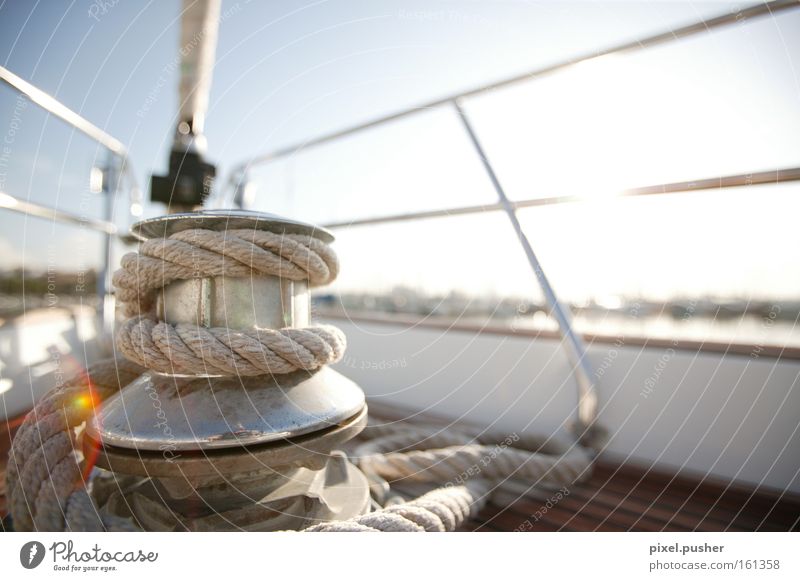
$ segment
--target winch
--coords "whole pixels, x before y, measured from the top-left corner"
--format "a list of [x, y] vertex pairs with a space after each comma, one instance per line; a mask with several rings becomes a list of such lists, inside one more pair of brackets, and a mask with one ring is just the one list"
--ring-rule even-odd
[[[151, 369], [109, 399], [87, 425], [83, 441], [84, 454], [105, 472], [94, 479], [93, 496], [102, 510], [119, 517], [131, 517], [147, 530], [257, 530], [300, 529], [322, 522], [348, 519], [370, 511], [368, 479], [337, 448], [358, 434], [366, 424], [365, 394], [355, 383], [329, 367], [252, 375], [221, 373], [209, 349], [207, 368], [186, 372], [176, 357], [174, 370]], [[248, 276], [202, 276], [207, 264], [199, 264], [197, 276], [172, 281], [156, 294], [155, 317], [172, 329], [222, 329], [237, 338], [307, 327], [310, 320], [310, 294], [308, 280], [259, 273]], [[327, 245], [334, 237], [324, 229], [273, 215], [242, 210], [206, 211], [153, 218], [133, 225], [132, 232], [141, 242], [165, 240], [180, 232], [218, 232], [226, 242], [226, 233], [264, 232], [286, 237], [285, 246], [298, 237], [309, 237]], [[179, 351], [180, 340], [168, 344]]]
[[[330, 283], [338, 274], [338, 260], [328, 244], [334, 239], [327, 231], [302, 223], [252, 211], [206, 211], [160, 217], [135, 224], [132, 231], [140, 241], [139, 252], [126, 254], [114, 276], [117, 301], [127, 318], [116, 330], [117, 358], [94, 363], [88, 370], [49, 391], [25, 419], [13, 441], [5, 480], [14, 530], [89, 531], [95, 530], [206, 531], [234, 530], [375, 531], [453, 531], [478, 512], [494, 489], [510, 478], [537, 484], [564, 486], [590, 474], [591, 456], [581, 445], [564, 446], [548, 436], [524, 442], [468, 429], [415, 428], [407, 425], [374, 426], [371, 440], [353, 449], [354, 465], [340, 449], [367, 426], [367, 408], [361, 388], [326, 365], [342, 360], [346, 338], [336, 327], [310, 324], [309, 287]], [[391, 491], [390, 482], [416, 483], [429, 491], [416, 498], [404, 498]]]

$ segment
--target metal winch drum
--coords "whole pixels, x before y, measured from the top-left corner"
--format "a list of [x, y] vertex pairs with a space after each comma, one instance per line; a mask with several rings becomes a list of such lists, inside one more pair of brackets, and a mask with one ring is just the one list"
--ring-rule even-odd
[[[357, 385], [328, 366], [317, 370], [251, 377], [170, 375], [148, 371], [107, 401], [86, 428], [83, 447], [85, 455], [95, 455], [96, 466], [106, 470], [95, 480], [94, 495], [102, 509], [118, 516], [132, 516], [148, 530], [258, 530], [299, 529], [321, 522], [351, 518], [370, 511], [368, 479], [337, 448], [358, 434], [366, 425], [365, 395]], [[242, 330], [307, 326], [311, 315], [308, 283], [271, 276], [236, 278], [221, 276], [177, 281], [166, 286], [158, 299], [157, 317], [171, 324], [185, 323]], [[330, 243], [334, 237], [324, 229], [268, 214], [233, 210], [175, 214], [140, 222], [131, 229], [139, 240], [167, 237], [178, 231], [199, 228], [222, 231], [229, 229], [256, 229], [279, 233], [306, 234]]]

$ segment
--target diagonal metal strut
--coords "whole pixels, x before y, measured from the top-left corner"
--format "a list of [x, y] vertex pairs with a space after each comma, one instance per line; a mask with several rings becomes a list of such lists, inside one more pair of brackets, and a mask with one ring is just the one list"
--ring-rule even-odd
[[557, 297], [530, 243], [521, 226], [516, 213], [496, 175], [468, 118], [458, 99], [454, 99], [452, 103], [486, 171], [498, 196], [500, 204], [507, 215], [542, 290], [551, 313], [558, 323], [566, 353], [574, 370], [578, 391], [576, 435], [580, 438], [584, 438], [593, 425], [596, 418], [597, 398], [593, 380], [594, 372], [586, 355], [586, 348], [581, 337], [575, 332], [569, 311]]

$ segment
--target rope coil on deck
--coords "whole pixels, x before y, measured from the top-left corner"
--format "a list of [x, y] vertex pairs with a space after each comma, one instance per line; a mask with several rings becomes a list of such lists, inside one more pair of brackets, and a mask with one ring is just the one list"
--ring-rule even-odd
[[[318, 524], [304, 530], [308, 532], [447, 532], [457, 530], [468, 518], [476, 516], [498, 485], [509, 479], [517, 479], [531, 486], [544, 485], [566, 486], [585, 479], [590, 475], [591, 458], [587, 451], [579, 447], [570, 448], [552, 440], [543, 438], [527, 439], [526, 445], [532, 444], [535, 451], [510, 446], [508, 437], [499, 444], [467, 443], [481, 440], [481, 436], [456, 430], [450, 431], [420, 429], [402, 425], [382, 428], [383, 436], [362, 445], [355, 452], [359, 467], [364, 473], [376, 475], [390, 482], [401, 481], [435, 484], [439, 487], [415, 499], [345, 521]], [[439, 448], [419, 450], [419, 446], [444, 446]]]
[[312, 287], [332, 282], [338, 274], [339, 264], [335, 252], [325, 243], [311, 236], [244, 229], [234, 229], [223, 232], [201, 229], [191, 229], [172, 234], [167, 239], [153, 239], [142, 242], [138, 251], [126, 254], [113, 278], [118, 300], [129, 318], [117, 331], [116, 342], [119, 351], [128, 359], [147, 368], [164, 373], [253, 376], [268, 374], [283, 374], [298, 370], [313, 370], [341, 360], [346, 346], [345, 336], [337, 327], [325, 325], [304, 328], [264, 329], [237, 331], [222, 327], [206, 328], [190, 324], [173, 325], [156, 319], [154, 311], [157, 294], [164, 286], [176, 281], [218, 276], [241, 277], [270, 275], [293, 280], [307, 280]]

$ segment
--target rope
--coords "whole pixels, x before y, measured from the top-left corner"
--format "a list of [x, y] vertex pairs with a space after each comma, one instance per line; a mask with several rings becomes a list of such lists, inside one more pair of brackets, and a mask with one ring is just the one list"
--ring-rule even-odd
[[346, 347], [346, 341], [342, 332], [336, 327], [325, 325], [300, 329], [286, 328], [278, 330], [262, 329], [235, 331], [225, 328], [205, 328], [189, 324], [172, 325], [143, 317], [128, 319], [118, 330], [116, 340], [117, 348], [130, 360], [149, 369], [165, 373], [180, 374], [257, 376], [269, 373], [283, 374], [298, 370], [314, 370], [341, 359]]
[[[583, 448], [568, 449], [555, 442], [538, 438], [533, 439], [537, 452], [509, 446], [506, 442], [518, 443], [522, 438], [505, 437], [499, 445], [464, 444], [473, 438], [464, 432], [418, 429], [405, 426], [382, 427], [384, 436], [360, 446], [355, 453], [362, 471], [393, 481], [436, 483], [439, 487], [419, 498], [345, 521], [323, 523], [307, 528], [306, 532], [442, 532], [455, 531], [469, 518], [476, 516], [498, 484], [510, 478], [518, 479], [532, 485], [542, 484], [560, 486], [570, 485], [589, 476], [590, 456]], [[389, 451], [422, 445], [444, 445], [444, 448], [401, 452]], [[546, 454], [542, 450], [547, 447], [567, 453], [559, 455]]]
[[117, 300], [124, 305], [126, 315], [130, 317], [151, 313], [158, 290], [173, 281], [222, 276], [239, 277], [271, 275], [292, 280], [306, 280], [313, 286], [325, 285], [333, 281], [338, 274], [339, 266], [335, 253], [327, 244], [311, 236], [244, 229], [234, 229], [223, 232], [200, 229], [190, 229], [173, 234], [166, 238], [152, 239], [140, 243], [139, 251], [126, 254], [121, 261], [121, 268], [114, 273], [113, 282], [117, 290]]
[[490, 488], [486, 481], [476, 480], [460, 486], [438, 488], [414, 500], [348, 520], [323, 523], [307, 528], [303, 532], [448, 532], [456, 530], [466, 520], [477, 513], [486, 501], [486, 495]]
[[73, 429], [83, 424], [101, 402], [135, 379], [145, 370], [135, 364], [122, 360], [109, 359], [101, 361], [46, 394], [26, 417], [12, 442], [6, 473], [6, 487], [15, 531], [51, 531], [132, 530], [129, 522], [113, 518], [101, 518], [86, 489], [85, 474], [87, 468], [73, 438]]
[[299, 370], [311, 371], [340, 360], [346, 348], [345, 336], [333, 326], [233, 331], [227, 328], [206, 328], [190, 324], [172, 324], [155, 320], [154, 311], [155, 299], [160, 289], [177, 280], [222, 276], [238, 277], [272, 275], [293, 280], [306, 280], [313, 286], [326, 284], [334, 280], [339, 271], [338, 258], [327, 244], [311, 236], [242, 229], [235, 229], [222, 232], [200, 229], [192, 229], [175, 233], [165, 239], [151, 239], [140, 244], [139, 252], [126, 254], [113, 278], [117, 296], [129, 318], [119, 329], [116, 338], [117, 349], [129, 360], [155, 371], [176, 374], [256, 376], [266, 374], [284, 374]]
[[513, 476], [528, 481], [537, 481], [549, 484], [562, 484], [568, 480], [570, 484], [578, 477], [584, 468], [582, 455], [573, 462], [571, 457], [558, 457], [531, 453], [513, 448], [496, 449], [490, 446], [476, 445], [464, 445], [445, 448], [379, 455], [361, 458], [359, 464], [362, 469], [372, 471], [391, 481], [428, 482], [432, 480], [446, 482], [474, 476], [470, 470], [484, 478], [499, 481]]

